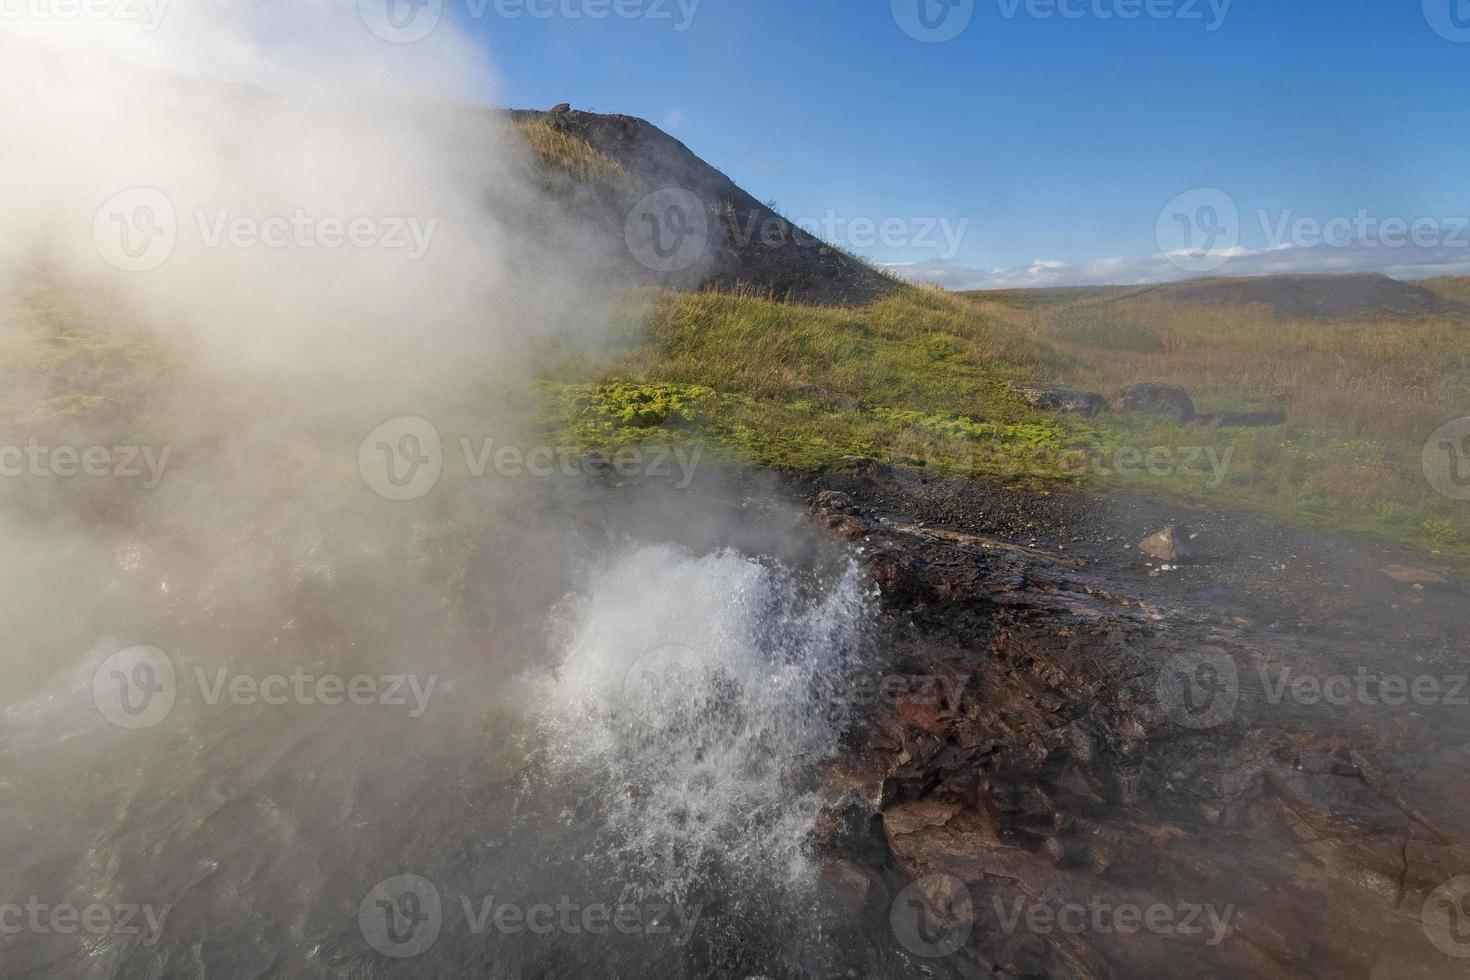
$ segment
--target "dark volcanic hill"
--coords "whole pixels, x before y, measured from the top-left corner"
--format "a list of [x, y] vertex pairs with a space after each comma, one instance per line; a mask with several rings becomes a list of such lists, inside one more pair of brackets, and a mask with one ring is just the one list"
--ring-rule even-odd
[[[550, 188], [564, 201], [574, 219], [589, 232], [605, 239], [605, 254], [616, 255], [623, 271], [639, 280], [682, 288], [748, 289], [780, 299], [821, 303], [866, 303], [895, 289], [895, 281], [845, 252], [811, 236], [750, 195], [671, 136], [643, 119], [624, 115], [608, 115], [564, 109], [550, 111], [510, 110], [510, 121], [523, 125], [542, 125], [580, 141], [626, 171], [619, 179], [566, 181]], [[665, 247], [672, 247], [683, 233], [704, 239], [702, 251], [684, 268], [666, 269], [651, 250], [654, 225], [667, 222], [679, 227], [659, 227]], [[702, 216], [686, 213], [696, 205]]]

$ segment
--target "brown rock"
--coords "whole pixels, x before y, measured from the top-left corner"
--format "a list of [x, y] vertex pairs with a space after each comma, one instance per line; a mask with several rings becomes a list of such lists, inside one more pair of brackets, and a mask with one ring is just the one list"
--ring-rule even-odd
[[1139, 545], [1139, 550], [1145, 554], [1165, 562], [1184, 561], [1194, 554], [1187, 535], [1182, 529], [1172, 525], [1143, 540]]
[[1396, 581], [1407, 584], [1449, 584], [1449, 580], [1441, 574], [1431, 570], [1395, 564], [1390, 564], [1381, 569], [1382, 573]]

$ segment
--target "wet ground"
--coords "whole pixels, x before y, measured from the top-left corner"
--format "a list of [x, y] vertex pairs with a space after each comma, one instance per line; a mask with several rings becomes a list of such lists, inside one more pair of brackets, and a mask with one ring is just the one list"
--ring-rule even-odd
[[[469, 486], [409, 509], [306, 501], [285, 527], [243, 510], [200, 521], [165, 508], [125, 525], [35, 528], [13, 536], [7, 560], [25, 573], [0, 732], [2, 973], [7, 977], [1031, 977], [1455, 976], [1467, 953], [1467, 729], [1464, 595], [1450, 570], [1356, 539], [1119, 499], [1028, 495], [865, 470], [820, 476], [706, 472], [686, 491], [605, 476], [511, 488]], [[1171, 521], [1188, 524], [1200, 555], [1167, 572], [1129, 546]], [[374, 682], [361, 703], [288, 693], [294, 675]], [[51, 615], [48, 597], [84, 595], [83, 615]], [[160, 715], [149, 697], [169, 671], [175, 684]]]

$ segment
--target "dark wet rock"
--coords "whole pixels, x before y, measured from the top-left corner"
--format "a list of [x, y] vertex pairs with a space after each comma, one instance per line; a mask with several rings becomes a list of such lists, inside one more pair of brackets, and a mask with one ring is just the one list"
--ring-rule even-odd
[[[886, 647], [905, 673], [940, 679], [928, 697], [920, 684], [877, 702], [825, 792], [848, 829], [877, 821], [885, 854], [873, 855], [871, 839], [854, 829], [837, 855], [875, 874], [892, 862], [927, 895], [937, 921], [964, 921], [966, 962], [990, 964], [997, 975], [1068, 978], [1432, 977], [1453, 975], [1454, 964], [1427, 939], [1419, 917], [1434, 890], [1470, 867], [1470, 821], [1463, 806], [1470, 737], [1456, 713], [1438, 715], [1432, 732], [1368, 705], [1267, 703], [1256, 668], [1346, 674], [1372, 654], [1365, 646], [1331, 638], [1258, 636], [1210, 610], [1177, 600], [1164, 607], [1085, 559], [989, 537], [921, 525], [868, 509], [859, 495], [817, 495], [812, 517], [861, 547], [860, 558], [880, 592]], [[1173, 927], [1124, 933], [1112, 928], [1057, 929], [1057, 914], [1096, 908], [1158, 910]], [[958, 904], [942, 884], [961, 881], [970, 900]], [[1174, 680], [1181, 667], [1202, 662], [1215, 671], [1207, 677], [1194, 668]], [[1409, 760], [1436, 759], [1431, 772]]]
[[1142, 553], [1165, 562], [1175, 562], [1187, 560], [1195, 554], [1187, 532], [1177, 526], [1170, 526], [1144, 539], [1137, 547]]
[[1118, 407], [1122, 411], [1170, 417], [1182, 423], [1192, 421], [1195, 417], [1195, 408], [1187, 391], [1183, 387], [1152, 382], [1140, 382], [1128, 386], [1122, 393]]
[[819, 493], [815, 501], [816, 506], [826, 511], [841, 513], [857, 513], [857, 508], [851, 496], [843, 492], [827, 490]]
[[859, 479], [870, 484], [891, 489], [900, 490], [921, 482], [921, 478], [906, 470], [867, 457], [847, 455], [840, 457], [833, 465], [833, 469], [850, 472]]
[[1089, 419], [1108, 409], [1107, 401], [1102, 395], [1091, 392], [1084, 392], [1068, 386], [1060, 385], [1016, 384], [1011, 389], [1023, 397], [1026, 402], [1034, 407], [1046, 410], [1078, 414]]

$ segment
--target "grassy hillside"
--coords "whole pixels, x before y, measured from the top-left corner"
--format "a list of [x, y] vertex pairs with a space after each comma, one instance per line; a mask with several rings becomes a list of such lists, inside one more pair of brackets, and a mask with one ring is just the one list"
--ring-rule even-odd
[[[861, 307], [780, 303], [763, 294], [633, 288], [613, 299], [612, 339], [598, 351], [541, 349], [535, 374], [543, 399], [514, 398], [517, 425], [540, 442], [586, 450], [669, 442], [697, 444], [734, 462], [789, 469], [821, 469], [848, 455], [869, 456], [938, 476], [983, 478], [1046, 490], [1070, 487], [1118, 488], [1210, 506], [1248, 508], [1299, 523], [1356, 530], [1470, 558], [1470, 515], [1463, 504], [1435, 494], [1421, 470], [1423, 442], [1441, 423], [1465, 415], [1470, 379], [1470, 318], [1454, 314], [1323, 319], [1286, 316], [1257, 304], [1181, 302], [1166, 289], [1131, 287], [958, 295], [906, 286]], [[185, 360], [104, 301], [38, 285], [0, 299], [0, 445], [18, 445], [34, 434], [59, 438], [81, 426], [96, 438], [170, 438], [149, 408], [172, 394]], [[1184, 385], [1202, 411], [1284, 407], [1291, 419], [1284, 427], [1235, 429], [1108, 413], [1090, 421], [1030, 409], [1010, 388], [1017, 381], [1061, 382], [1113, 396], [1126, 384], [1146, 380]], [[622, 163], [566, 131], [529, 116], [516, 123], [550, 180], [618, 190], [631, 176]], [[480, 390], [446, 393], [446, 401], [464, 406], [466, 425], [505, 414], [491, 405], [507, 380], [486, 379]], [[1455, 302], [1470, 294], [1470, 280], [1437, 280], [1425, 287]]]
[[829, 465], [843, 455], [867, 455], [940, 474], [975, 475], [1040, 484], [1076, 479], [1052, 462], [1069, 447], [1081, 447], [1096, 437], [1089, 427], [1032, 410], [1010, 393], [1009, 382], [1032, 376], [1057, 355], [1017, 325], [944, 293], [908, 288], [861, 309], [790, 305], [751, 295], [646, 293], [625, 297], [619, 309], [622, 343], [608, 360], [596, 364], [566, 359], [547, 368], [546, 377], [575, 437], [590, 447], [611, 448], [630, 440], [677, 438], [707, 442], [730, 458], [775, 467], [806, 469]]
[[[1470, 524], [1463, 504], [1435, 495], [1420, 470], [1423, 441], [1440, 423], [1460, 415], [1470, 373], [1470, 327], [1461, 322], [1280, 322], [1232, 309], [1182, 309], [1143, 298], [1065, 303], [976, 300], [910, 287], [865, 308], [835, 308], [780, 303], [760, 296], [637, 290], [616, 298], [611, 346], [597, 354], [546, 349], [537, 372], [544, 399], [526, 408], [518, 424], [548, 444], [609, 452], [628, 445], [694, 444], [729, 461], [789, 469], [821, 469], [848, 455], [870, 456], [937, 476], [982, 478], [1040, 489], [1119, 488], [1210, 506], [1257, 510], [1295, 523], [1350, 529], [1470, 558]], [[180, 359], [145, 332], [52, 292], [36, 290], [0, 303], [19, 325], [0, 346], [0, 374], [8, 388], [0, 419], [8, 444], [60, 426], [105, 426], [118, 436], [148, 426], [150, 400], [167, 397]], [[1233, 429], [1109, 413], [1090, 421], [1030, 409], [1009, 388], [1018, 379], [1064, 382], [1109, 393], [1140, 378], [1185, 385], [1203, 412], [1277, 405], [1272, 394], [1284, 395], [1290, 423], [1266, 429]], [[457, 401], [495, 417], [489, 381], [484, 394], [466, 393]]]
[[1470, 276], [1444, 277], [1421, 281], [1420, 285], [1435, 292], [1444, 298], [1456, 302], [1470, 304]]

